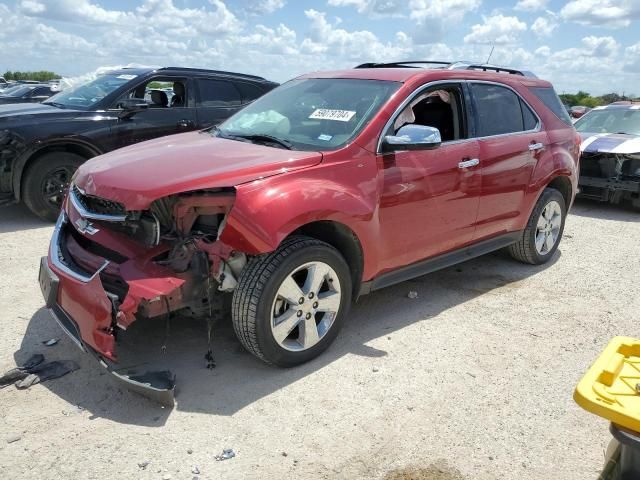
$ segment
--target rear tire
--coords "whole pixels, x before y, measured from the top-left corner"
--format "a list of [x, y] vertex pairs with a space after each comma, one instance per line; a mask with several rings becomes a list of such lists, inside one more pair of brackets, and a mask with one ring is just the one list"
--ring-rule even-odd
[[546, 188], [543, 192], [535, 206], [521, 237], [518, 241], [508, 247], [510, 255], [515, 259], [521, 262], [536, 265], [548, 262], [553, 256], [562, 238], [566, 215], [566, 207], [564, 198], [560, 192], [552, 188]]
[[34, 161], [28, 168], [23, 181], [22, 192], [23, 201], [33, 213], [44, 220], [55, 221], [59, 214], [63, 199], [67, 192], [72, 175], [76, 170], [86, 159], [76, 154], [69, 152], [52, 152], [43, 155]]
[[324, 351], [336, 337], [343, 324], [351, 303], [352, 282], [349, 267], [340, 253], [329, 244], [309, 237], [298, 236], [287, 239], [275, 252], [254, 258], [240, 275], [238, 286], [234, 292], [232, 306], [232, 319], [235, 332], [242, 345], [251, 353], [265, 362], [283, 367], [291, 367], [311, 360]]

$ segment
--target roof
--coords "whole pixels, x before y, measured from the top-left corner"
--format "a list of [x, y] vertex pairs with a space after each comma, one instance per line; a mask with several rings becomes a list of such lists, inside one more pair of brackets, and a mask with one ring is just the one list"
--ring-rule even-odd
[[636, 110], [640, 110], [640, 102], [630, 102], [624, 103], [620, 102], [616, 102], [605, 106], [601, 106], [595, 107], [591, 110], [615, 109], [623, 109]]
[[439, 68], [420, 68], [409, 67], [405, 68], [357, 68], [353, 69], [310, 73], [298, 78], [333, 78], [379, 80], [400, 82], [404, 83], [416, 78], [420, 78], [426, 81], [444, 80], [470, 79], [501, 82], [508, 83], [517, 82], [532, 86], [552, 86], [549, 82], [540, 79], [505, 73], [489, 72], [474, 70], [447, 70]]
[[110, 70], [108, 74], [124, 74], [143, 75], [154, 72], [170, 72], [196, 74], [200, 73], [201, 74], [225, 76], [262, 82], [274, 83], [270, 81], [258, 76], [248, 74], [218, 70], [201, 69], [184, 67], [163, 67], [159, 68], [155, 67], [126, 67], [118, 69]]

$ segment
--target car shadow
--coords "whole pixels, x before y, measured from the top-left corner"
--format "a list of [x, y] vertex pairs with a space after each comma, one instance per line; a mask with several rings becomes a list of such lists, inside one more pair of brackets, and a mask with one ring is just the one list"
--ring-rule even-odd
[[0, 207], [0, 233], [9, 233], [24, 230], [47, 227], [53, 227], [52, 223], [44, 221], [33, 214], [27, 207], [22, 204], [15, 204], [17, 205], [4, 206]]
[[[182, 317], [171, 320], [168, 331], [164, 321], [138, 321], [118, 340], [122, 366], [155, 369], [170, 368], [177, 376], [176, 409], [183, 411], [229, 416], [258, 400], [319, 370], [346, 355], [357, 355], [369, 357], [384, 357], [388, 352], [366, 345], [372, 340], [388, 335], [416, 322], [437, 322], [440, 313], [499, 288], [521, 288], [522, 280], [537, 274], [553, 265], [561, 255], [559, 250], [550, 263], [540, 266], [526, 265], [513, 261], [503, 252], [497, 252], [367, 295], [353, 305], [350, 316], [338, 338], [322, 355], [310, 362], [290, 369], [282, 369], [266, 365], [245, 351], [235, 337], [230, 319], [226, 319], [215, 329], [214, 350], [217, 368], [208, 371], [205, 366], [206, 338], [204, 322]], [[162, 426], [172, 411], [127, 390], [104, 370], [92, 357], [83, 353], [66, 337], [46, 310], [42, 308], [35, 313], [30, 321], [20, 349], [14, 356], [18, 364], [36, 352], [45, 353], [47, 360], [72, 359], [80, 364], [80, 370], [60, 379], [44, 383], [44, 387], [73, 405], [79, 405], [91, 412], [92, 418], [103, 417], [121, 423], [150, 426]], [[62, 339], [56, 347], [44, 347], [41, 342], [53, 337]], [[406, 296], [412, 290], [418, 292], [418, 297], [412, 300]], [[166, 354], [160, 351], [166, 337]], [[478, 318], [482, 322], [491, 320]]]
[[640, 211], [627, 203], [616, 205], [595, 200], [582, 198], [577, 198], [569, 213], [577, 216], [594, 218], [603, 220], [607, 220], [627, 222], [640, 222]]

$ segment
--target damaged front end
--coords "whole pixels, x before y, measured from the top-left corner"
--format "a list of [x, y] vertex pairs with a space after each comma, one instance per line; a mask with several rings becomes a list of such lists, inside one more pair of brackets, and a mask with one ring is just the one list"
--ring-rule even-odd
[[137, 318], [152, 318], [166, 321], [177, 313], [206, 319], [209, 342], [208, 365], [213, 366], [211, 347], [212, 322], [222, 313], [222, 297], [218, 292], [234, 290], [237, 279], [247, 260], [244, 254], [233, 250], [219, 239], [235, 197], [234, 189], [219, 189], [174, 195], [154, 201], [145, 211], [129, 211], [120, 203], [88, 195], [76, 186], [72, 186], [54, 231], [48, 256], [42, 259], [40, 273], [40, 284], [47, 306], [62, 327], [81, 348], [97, 357], [103, 366], [134, 390], [165, 404], [173, 404], [175, 378], [171, 372], [123, 373], [116, 369], [117, 360], [116, 345], [118, 338]]
[[620, 152], [619, 146], [621, 141], [629, 141], [625, 138], [612, 144], [614, 134], [598, 139], [586, 146], [581, 155], [579, 184], [580, 188], [580, 196], [606, 202], [617, 204], [625, 202], [629, 202], [636, 207], [640, 209], [640, 152]]

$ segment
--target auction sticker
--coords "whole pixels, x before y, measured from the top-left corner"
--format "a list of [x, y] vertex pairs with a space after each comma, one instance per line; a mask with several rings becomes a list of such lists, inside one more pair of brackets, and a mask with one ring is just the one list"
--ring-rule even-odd
[[308, 117], [311, 119], [331, 120], [338, 121], [347, 122], [355, 115], [355, 111], [340, 110], [328, 109], [317, 109]]

